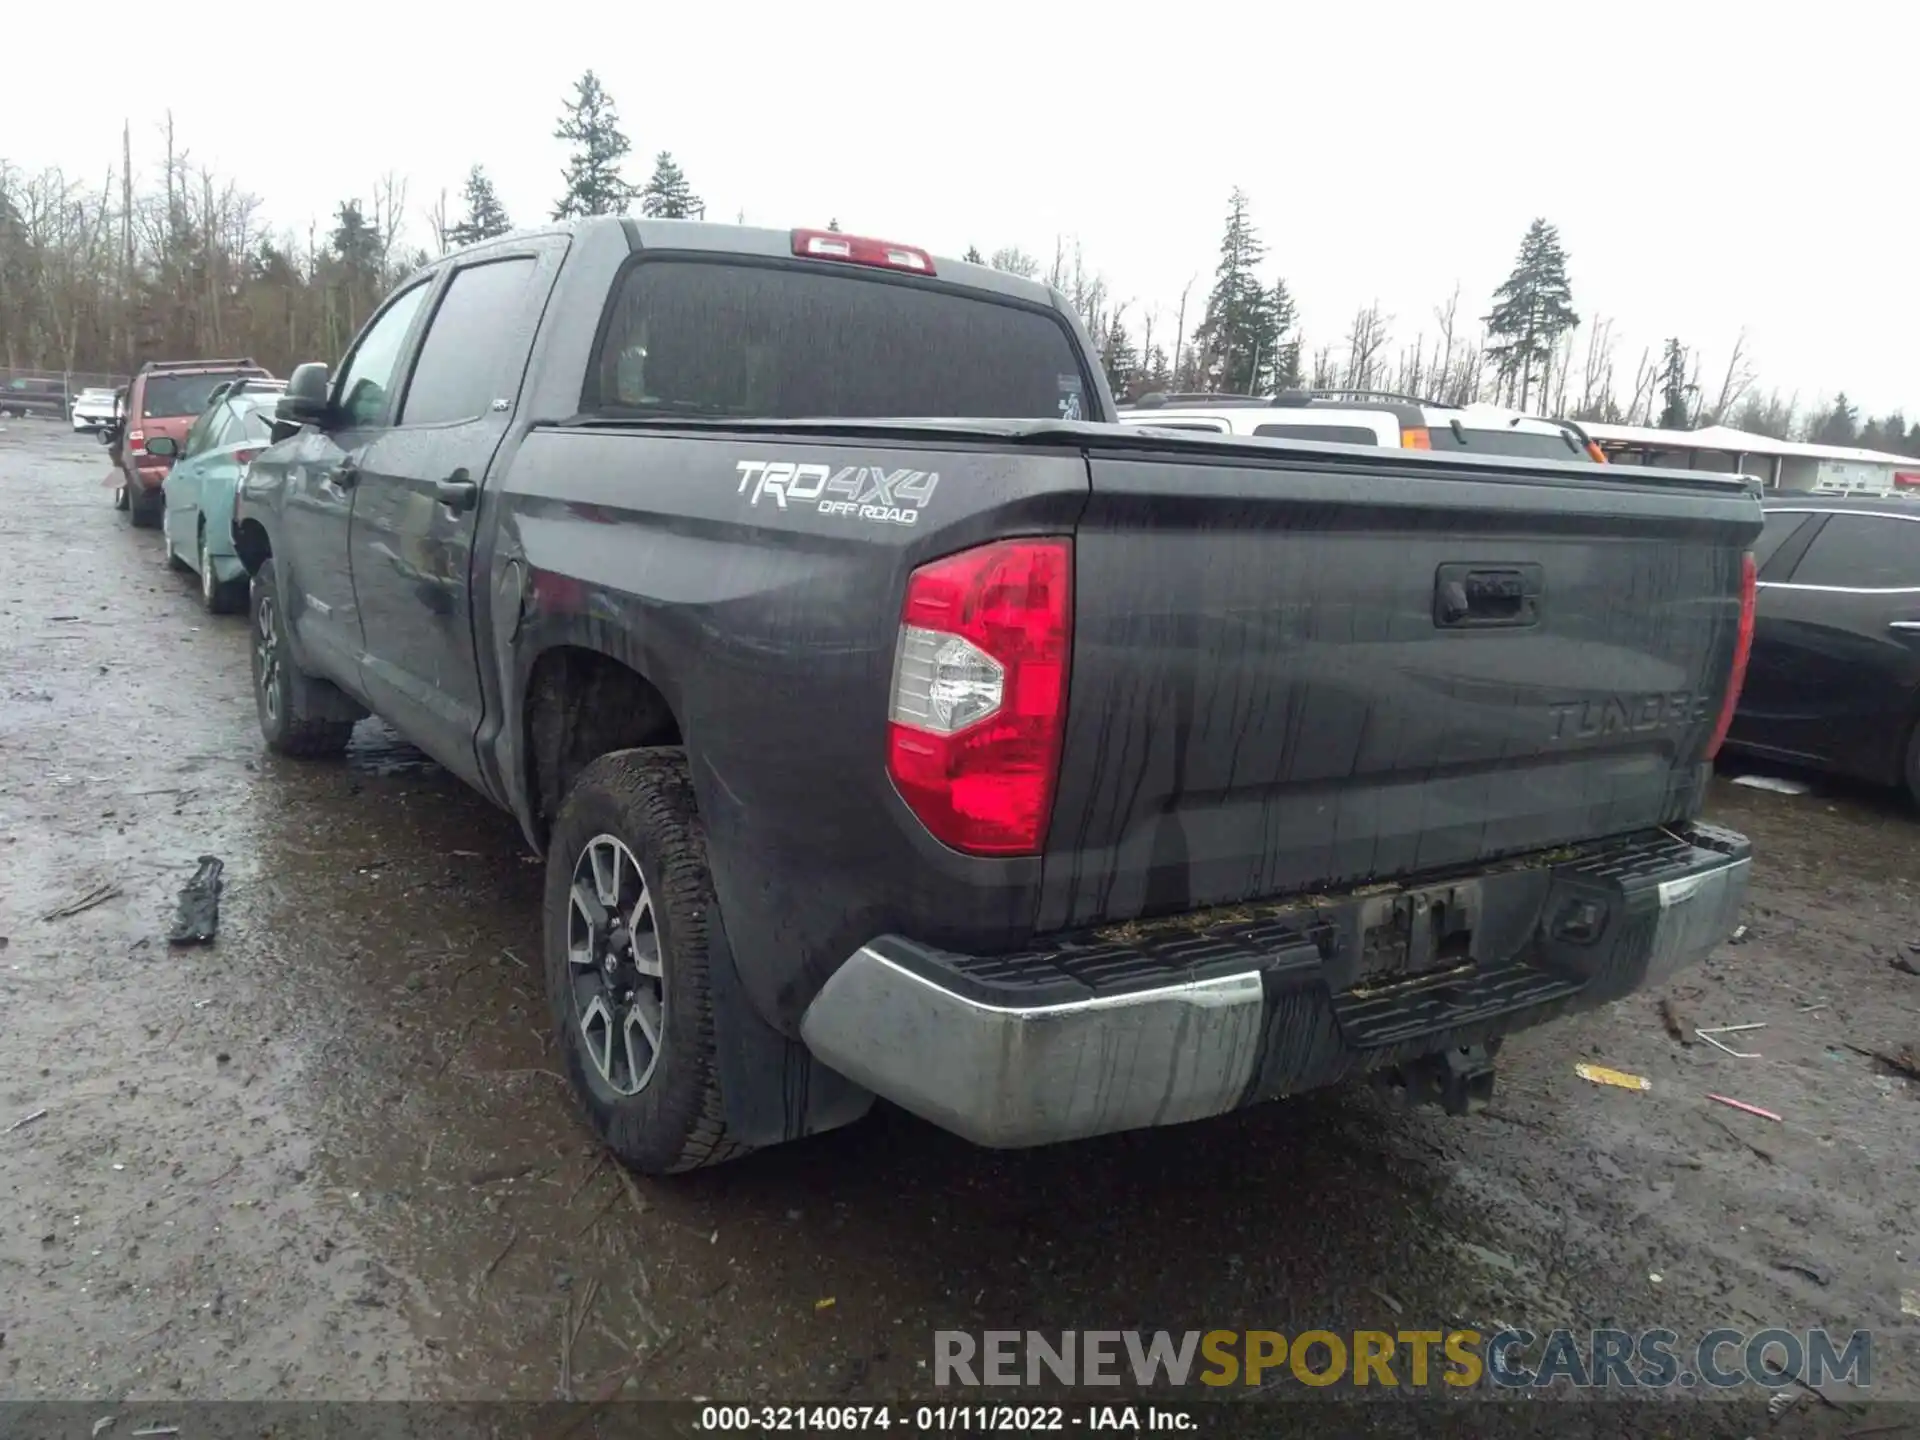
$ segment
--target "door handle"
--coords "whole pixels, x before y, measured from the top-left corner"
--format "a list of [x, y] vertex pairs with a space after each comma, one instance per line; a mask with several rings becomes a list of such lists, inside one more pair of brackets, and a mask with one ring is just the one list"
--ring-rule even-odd
[[463, 467], [446, 478], [435, 482], [435, 496], [438, 503], [445, 506], [455, 514], [465, 513], [476, 505], [478, 496], [478, 487]]

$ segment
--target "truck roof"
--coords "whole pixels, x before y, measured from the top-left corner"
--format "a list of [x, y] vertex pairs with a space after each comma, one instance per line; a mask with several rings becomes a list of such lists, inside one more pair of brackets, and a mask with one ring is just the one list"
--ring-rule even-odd
[[[464, 248], [454, 254], [463, 254], [543, 235], [580, 235], [596, 230], [624, 228], [634, 248], [793, 259], [796, 233], [817, 233], [806, 227], [779, 229], [697, 220], [675, 220], [622, 216], [591, 216], [520, 229]], [[1003, 295], [1032, 303], [1065, 308], [1065, 296], [1045, 283], [951, 257], [934, 255], [932, 277], [947, 283]], [[891, 242], [916, 248], [911, 241]]]

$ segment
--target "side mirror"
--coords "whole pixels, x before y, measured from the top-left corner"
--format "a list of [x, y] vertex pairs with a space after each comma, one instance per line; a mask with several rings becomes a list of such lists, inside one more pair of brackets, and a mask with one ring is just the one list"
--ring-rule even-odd
[[330, 375], [327, 365], [317, 362], [310, 362], [297, 366], [290, 376], [286, 390], [275, 406], [276, 431], [283, 422], [295, 429], [305, 425], [325, 425], [329, 411]]
[[146, 451], [148, 455], [171, 460], [179, 454], [179, 444], [174, 438], [166, 436], [156, 436], [146, 441]]

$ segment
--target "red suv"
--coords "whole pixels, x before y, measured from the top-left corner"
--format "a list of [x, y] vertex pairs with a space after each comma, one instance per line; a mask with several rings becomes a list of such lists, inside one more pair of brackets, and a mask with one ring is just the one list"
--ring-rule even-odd
[[180, 449], [195, 419], [206, 409], [214, 387], [242, 378], [271, 378], [272, 373], [249, 358], [148, 363], [134, 376], [126, 392], [125, 407], [112, 451], [122, 479], [115, 496], [116, 508], [127, 511], [134, 527], [155, 528], [160, 524], [165, 504], [161, 488], [171, 462], [147, 453], [147, 442], [158, 436], [172, 437]]

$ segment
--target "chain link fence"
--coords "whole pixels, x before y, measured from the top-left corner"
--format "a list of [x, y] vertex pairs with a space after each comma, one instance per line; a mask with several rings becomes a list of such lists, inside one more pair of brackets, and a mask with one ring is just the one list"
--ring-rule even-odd
[[73, 399], [84, 389], [97, 388], [112, 390], [125, 386], [129, 377], [100, 372], [0, 368], [0, 417], [39, 416], [66, 419], [70, 414]]

